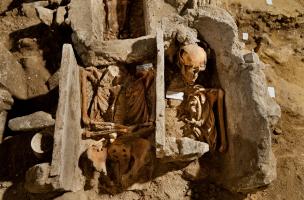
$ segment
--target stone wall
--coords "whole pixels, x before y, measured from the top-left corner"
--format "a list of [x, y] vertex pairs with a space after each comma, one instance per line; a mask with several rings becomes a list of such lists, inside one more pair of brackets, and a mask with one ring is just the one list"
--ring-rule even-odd
[[225, 92], [226, 126], [229, 147], [227, 153], [212, 155], [211, 159], [207, 159], [209, 178], [213, 181], [222, 185], [230, 190], [239, 191], [246, 191], [266, 185], [272, 182], [276, 177], [276, 162], [271, 147], [271, 128], [276, 123], [280, 116], [280, 108], [268, 94], [265, 76], [263, 72], [264, 65], [256, 56], [254, 60], [243, 60], [242, 45], [238, 39], [238, 29], [232, 17], [225, 11], [219, 8], [206, 6], [201, 9], [189, 11], [188, 15], [193, 21], [193, 27], [197, 29], [199, 34], [210, 46], [215, 51], [216, 57], [216, 66], [220, 84]]

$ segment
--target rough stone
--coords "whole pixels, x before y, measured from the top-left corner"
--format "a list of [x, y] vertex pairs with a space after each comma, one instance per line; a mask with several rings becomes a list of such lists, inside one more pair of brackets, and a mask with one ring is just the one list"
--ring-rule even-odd
[[72, 38], [73, 36], [73, 42], [76, 43], [87, 44], [91, 44], [95, 40], [103, 40], [103, 27], [104, 17], [102, 13], [104, 13], [103, 4], [103, 0], [86, 0], [88, 1], [80, 0], [73, 0], [69, 5], [68, 17], [71, 22], [71, 27], [73, 31]]
[[62, 5], [60, 4], [64, 1], [62, 0], [49, 0], [50, 5]]
[[42, 58], [36, 55], [27, 55], [29, 56], [25, 56], [20, 59], [20, 63], [22, 64], [27, 80], [27, 92], [28, 98], [33, 98], [39, 96], [44, 95], [48, 93], [48, 89], [45, 83], [49, 79], [50, 75], [49, 71], [44, 67], [44, 62]]
[[208, 178], [212, 181], [225, 187], [230, 190], [246, 192], [253, 189], [270, 184], [276, 177], [276, 162], [271, 147], [271, 129], [280, 116], [280, 107], [271, 99], [267, 93], [266, 79], [263, 70], [263, 63], [245, 63], [242, 52], [242, 46], [238, 39], [238, 29], [232, 17], [225, 10], [218, 8], [209, 6], [205, 6], [198, 10], [189, 10], [188, 14], [200, 36], [206, 41], [215, 52], [219, 82], [225, 93], [226, 127], [229, 147], [227, 152], [221, 155], [211, 157], [204, 162], [209, 170]]
[[87, 66], [109, 65], [119, 63], [128, 63], [126, 64], [134, 63], [138, 63], [153, 59], [155, 55], [156, 51], [156, 43], [155, 36], [145, 36], [134, 39], [117, 40], [105, 41], [96, 41], [91, 44], [87, 46], [83, 43], [79, 42], [73, 34], [72, 37], [76, 51], [81, 58], [84, 64]]
[[171, 137], [167, 137], [166, 139], [166, 143], [164, 147], [164, 155], [162, 160], [163, 162], [188, 161], [194, 160], [200, 157], [204, 154], [209, 151], [209, 145], [206, 143], [197, 141], [190, 138], [185, 137], [179, 138]]
[[30, 18], [35, 17], [37, 16], [35, 8], [36, 6], [47, 7], [49, 5], [48, 1], [36, 1], [38, 2], [24, 3], [22, 5], [22, 11], [25, 16], [30, 17]]
[[0, 111], [0, 144], [1, 144], [3, 140], [3, 136], [5, 128], [7, 117], [7, 111]]
[[196, 181], [201, 180], [205, 178], [206, 178], [206, 174], [203, 173], [199, 162], [198, 160], [194, 160], [194, 161], [190, 163], [187, 167], [183, 169], [183, 178], [184, 178], [191, 181]]
[[13, 99], [11, 94], [5, 89], [0, 88], [0, 111], [5, 110], [10, 110], [12, 105], [13, 105], [14, 101], [14, 99]]
[[29, 115], [15, 118], [10, 120], [9, 121], [8, 125], [11, 130], [14, 131], [30, 131], [37, 130], [54, 126], [55, 122], [51, 115], [42, 111], [38, 111]]
[[10, 5], [12, 4], [13, 0], [1, 0], [0, 3], [0, 14], [8, 10]]
[[64, 44], [63, 47], [61, 64], [59, 78], [59, 101], [56, 116], [56, 120], [54, 136], [54, 143], [50, 176], [53, 177], [52, 185], [57, 189], [68, 191], [76, 191], [81, 189], [84, 185], [82, 174], [80, 168], [79, 170], [78, 162], [81, 152], [80, 153], [81, 130], [81, 102], [80, 89], [79, 70], [72, 46], [69, 44]]
[[[139, 63], [154, 58], [156, 48], [155, 41], [155, 36], [146, 36], [134, 39], [117, 40], [103, 41], [103, 33], [105, 17], [100, 13], [105, 13], [102, 0], [91, 0], [87, 1], [75, 0], [69, 4], [68, 17], [65, 22], [70, 24], [73, 31], [72, 36], [73, 45], [85, 66], [111, 65], [117, 63]], [[85, 11], [80, 13], [79, 10]]]
[[39, 18], [43, 23], [49, 26], [51, 25], [53, 21], [53, 17], [54, 11], [43, 7], [41, 6], [37, 6], [35, 7]]
[[4, 86], [14, 97], [21, 99], [27, 99], [27, 86], [24, 71], [21, 66], [10, 52], [6, 49], [2, 43], [0, 43], [0, 84]]
[[50, 167], [49, 163], [41, 163], [43, 164], [39, 164], [32, 167], [26, 172], [25, 180], [25, 184], [24, 185], [25, 189], [31, 193], [47, 193], [53, 191], [54, 188], [52, 187], [51, 180], [49, 177]]
[[56, 17], [55, 21], [57, 25], [60, 25], [65, 21], [65, 17], [66, 11], [65, 7], [58, 7], [56, 13]]
[[59, 75], [60, 71], [59, 70], [57, 71], [48, 79], [47, 83], [49, 90], [52, 90], [58, 87], [59, 85]]
[[212, 5], [216, 5], [217, 1], [218, 0], [190, 0], [192, 1], [184, 0], [164, 0], [167, 2], [177, 9], [178, 12], [185, 10], [185, 7], [189, 9], [196, 9], [208, 4]]
[[246, 63], [257, 63], [257, 64], [259, 63], [259, 59], [258, 55], [254, 52], [250, 52], [250, 53], [245, 54], [243, 57]]

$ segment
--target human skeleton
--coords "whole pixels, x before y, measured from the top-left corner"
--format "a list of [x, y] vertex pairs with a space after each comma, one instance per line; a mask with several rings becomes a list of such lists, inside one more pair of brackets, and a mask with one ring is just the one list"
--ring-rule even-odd
[[[122, 73], [118, 66], [110, 66], [104, 69], [100, 70], [94, 67], [83, 69], [81, 73], [82, 99], [82, 120], [86, 130], [83, 135], [85, 138], [100, 139], [101, 142], [108, 138], [108, 143], [97, 142], [97, 144], [93, 144], [87, 151], [87, 157], [92, 161], [93, 165], [97, 171], [107, 174], [106, 161], [108, 160], [114, 163], [114, 174], [117, 184], [121, 184], [125, 188], [133, 182], [138, 176], [138, 171], [144, 166], [151, 147], [150, 141], [135, 136], [137, 132], [141, 134], [147, 132], [144, 127], [148, 127], [154, 124], [150, 121], [150, 116], [146, 98], [146, 94], [150, 87], [154, 79], [154, 75], [153, 64], [138, 66], [134, 77], [130, 77], [126, 73]], [[129, 168], [131, 159], [133, 163], [131, 168]], [[136, 129], [141, 131], [134, 132]], [[152, 129], [146, 129], [149, 131]]]
[[178, 64], [180, 68], [183, 79], [187, 86], [184, 105], [185, 111], [182, 117], [183, 121], [185, 122], [184, 131], [185, 136], [192, 137], [198, 140], [206, 142], [209, 144], [211, 150], [215, 150], [217, 145], [217, 138], [218, 136], [215, 124], [215, 118], [213, 108], [216, 101], [217, 103], [217, 116], [219, 120], [220, 142], [219, 152], [224, 152], [227, 147], [224, 120], [223, 107], [224, 91], [221, 89], [207, 89], [200, 85], [195, 85], [195, 82], [198, 77], [199, 72], [206, 70], [207, 56], [204, 49], [195, 44], [192, 44], [181, 47], [178, 53]]

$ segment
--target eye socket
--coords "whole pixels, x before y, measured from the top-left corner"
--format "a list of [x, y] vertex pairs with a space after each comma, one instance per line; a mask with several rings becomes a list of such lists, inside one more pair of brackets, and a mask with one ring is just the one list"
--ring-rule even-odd
[[198, 69], [194, 69], [193, 72], [195, 73], [199, 73], [200, 70]]

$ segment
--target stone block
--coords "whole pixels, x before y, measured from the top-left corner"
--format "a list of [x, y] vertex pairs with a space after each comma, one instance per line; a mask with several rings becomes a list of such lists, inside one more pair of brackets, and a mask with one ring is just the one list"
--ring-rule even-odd
[[156, 48], [155, 36], [145, 36], [134, 39], [117, 40], [103, 41], [96, 41], [88, 45], [83, 43], [79, 43], [72, 35], [73, 42], [76, 50], [86, 67], [87, 66], [110, 65], [118, 63], [125, 63], [127, 64], [144, 62], [148, 60], [152, 60], [155, 56]]
[[13, 0], [1, 0], [0, 3], [0, 14], [8, 10], [10, 5], [13, 3]]
[[0, 111], [0, 144], [1, 144], [3, 140], [3, 136], [5, 128], [7, 117], [7, 111]]
[[189, 17], [195, 16], [193, 26], [197, 29], [199, 34], [210, 46], [215, 51], [216, 59], [216, 69], [220, 85], [225, 92], [226, 129], [229, 147], [227, 152], [223, 154], [217, 154], [204, 161], [209, 170], [208, 178], [212, 181], [225, 187], [230, 190], [241, 192], [246, 192], [271, 183], [276, 177], [276, 161], [273, 154], [271, 146], [271, 129], [280, 116], [280, 108], [273, 99], [271, 99], [267, 93], [266, 79], [263, 70], [263, 63], [257, 61], [257, 57], [251, 54], [247, 61], [251, 63], [245, 63], [242, 52], [242, 46], [238, 39], [238, 29], [232, 17], [225, 10], [218, 8], [209, 6], [205, 6], [198, 10], [189, 10]]
[[49, 90], [52, 90], [58, 87], [59, 85], [59, 75], [60, 71], [58, 70], [48, 79], [47, 83]]
[[71, 27], [73, 31], [72, 37], [74, 43], [86, 44], [91, 44], [95, 40], [99, 41], [103, 39], [103, 28], [104, 18], [103, 13], [105, 13], [103, 6], [103, 0], [73, 0], [69, 5], [68, 17], [70, 21]]
[[25, 75], [24, 71], [21, 65], [14, 57], [4, 46], [1, 42], [0, 45], [0, 84], [6, 88], [13, 96], [19, 99], [27, 99], [27, 87]]
[[204, 180], [202, 179], [206, 178], [206, 174], [204, 174], [201, 166], [199, 162], [199, 160], [194, 160], [194, 161], [190, 163], [187, 167], [183, 169], [183, 178], [187, 179], [185, 180], [195, 181]]
[[43, 163], [34, 166], [29, 169], [28, 170], [26, 173], [24, 186], [27, 191], [31, 193], [47, 193], [53, 191], [54, 188], [52, 187], [51, 180], [49, 177], [50, 167], [49, 163]]
[[60, 25], [65, 21], [65, 17], [66, 11], [65, 7], [58, 7], [56, 13], [56, 17], [55, 21], [57, 25]]
[[5, 110], [10, 110], [12, 105], [13, 105], [14, 101], [14, 99], [13, 99], [11, 94], [5, 89], [1, 89], [0, 87], [0, 111]]
[[24, 3], [22, 5], [22, 11], [25, 16], [32, 18], [37, 16], [36, 10], [35, 8], [36, 6], [47, 7], [49, 5], [48, 1], [36, 1], [38, 2]]
[[51, 25], [53, 21], [53, 17], [54, 11], [43, 7], [42, 6], [38, 6], [36, 7], [35, 7], [39, 18], [43, 23], [49, 26]]
[[29, 115], [15, 118], [9, 120], [8, 127], [13, 131], [32, 131], [46, 128], [54, 126], [55, 122], [51, 115], [42, 111], [38, 111]]
[[50, 175], [53, 179], [52, 184], [54, 188], [67, 191], [76, 191], [83, 188], [83, 179], [81, 173], [81, 171], [78, 166], [78, 162], [80, 155], [81, 127], [81, 102], [80, 89], [79, 70], [72, 46], [69, 44], [64, 44], [63, 47], [61, 64], [59, 76], [59, 101], [56, 116], [53, 151]]
[[243, 57], [245, 61], [245, 63], [254, 63], [258, 64], [259, 63], [259, 59], [258, 55], [254, 52], [250, 52], [250, 53], [245, 54]]
[[178, 162], [191, 161], [199, 158], [204, 154], [209, 151], [209, 145], [206, 143], [194, 140], [190, 138], [185, 137], [179, 138], [172, 137], [168, 137], [167, 136], [165, 145], [163, 149], [162, 162]]

